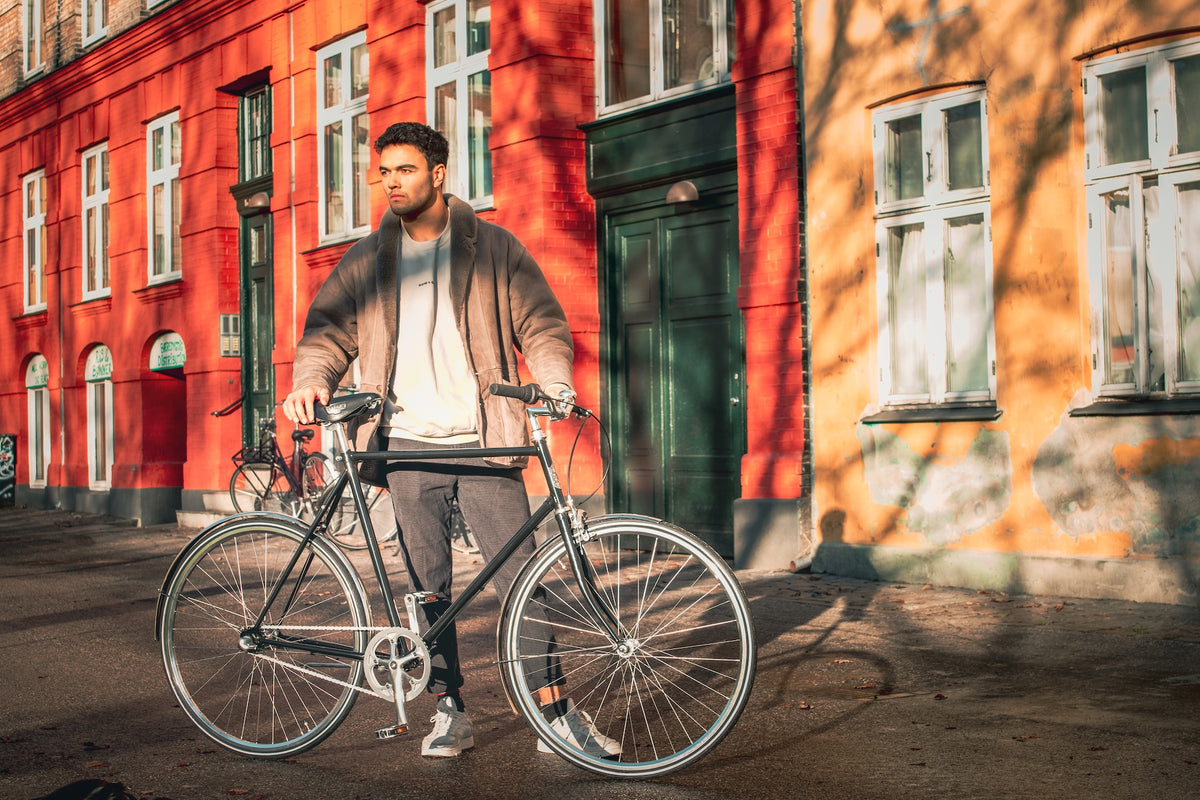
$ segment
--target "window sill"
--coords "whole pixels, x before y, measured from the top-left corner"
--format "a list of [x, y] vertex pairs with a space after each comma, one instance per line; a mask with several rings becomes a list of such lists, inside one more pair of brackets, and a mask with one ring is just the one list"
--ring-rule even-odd
[[1086, 406], [1074, 409], [1069, 412], [1069, 417], [1098, 417], [1188, 415], [1200, 414], [1200, 396], [1179, 398], [1141, 399], [1137, 400], [1115, 399], [1098, 400]]
[[943, 422], [968, 421], [993, 421], [999, 418], [1002, 412], [994, 403], [979, 405], [933, 405], [890, 407], [864, 416], [859, 420], [863, 424]]

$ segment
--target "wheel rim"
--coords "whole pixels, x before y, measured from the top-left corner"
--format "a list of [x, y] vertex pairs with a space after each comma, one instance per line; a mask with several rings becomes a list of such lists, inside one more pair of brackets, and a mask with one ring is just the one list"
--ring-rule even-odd
[[[357, 686], [362, 678], [362, 660], [321, 655], [269, 646], [252, 628], [253, 618], [302, 534], [278, 523], [255, 522], [217, 531], [185, 560], [169, 582], [160, 632], [167, 676], [182, 708], [207, 736], [242, 755], [280, 757], [308, 749], [330, 734], [350, 710], [358, 692], [345, 684]], [[304, 636], [322, 643], [363, 650], [366, 618], [355, 578], [346, 573], [326, 544], [311, 542], [303, 579], [285, 587], [279, 596], [292, 598], [288, 612], [266, 618], [264, 626], [309, 626], [304, 629], [288, 629], [283, 635]], [[343, 630], [320, 630], [337, 625]]]
[[[589, 560], [597, 570], [598, 588], [618, 617], [621, 634], [614, 642], [592, 622], [559, 541], [542, 551], [515, 586], [504, 620], [501, 661], [511, 695], [549, 747], [579, 766], [601, 774], [628, 777], [651, 777], [675, 771], [705, 755], [729, 732], [748, 699], [755, 666], [753, 627], [743, 593], [723, 561], [688, 533], [655, 527], [611, 529], [587, 547]], [[575, 706], [590, 717], [597, 730], [620, 745], [620, 757], [583, 752], [560, 739], [542, 718], [532, 698], [547, 676], [561, 681]], [[560, 667], [547, 667], [544, 652], [548, 633], [553, 635]]]

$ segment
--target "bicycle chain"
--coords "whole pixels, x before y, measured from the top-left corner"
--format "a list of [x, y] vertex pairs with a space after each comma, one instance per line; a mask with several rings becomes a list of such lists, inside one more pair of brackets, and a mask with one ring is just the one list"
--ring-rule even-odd
[[[358, 692], [385, 700], [390, 699], [362, 685], [356, 685], [296, 664], [260, 653], [248, 653], [256, 658], [323, 680], [327, 681]], [[350, 631], [377, 632], [385, 629], [380, 627], [344, 626], [283, 625], [282, 625], [270, 625], [263, 629], [270, 631], [295, 630], [324, 631]]]

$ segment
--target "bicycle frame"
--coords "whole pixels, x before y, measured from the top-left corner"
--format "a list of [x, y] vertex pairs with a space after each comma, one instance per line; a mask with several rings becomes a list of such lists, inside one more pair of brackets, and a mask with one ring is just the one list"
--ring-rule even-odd
[[[357, 469], [359, 463], [370, 461], [397, 462], [454, 459], [469, 455], [473, 457], [536, 457], [541, 466], [551, 494], [456, 598], [434, 624], [420, 635], [424, 643], [429, 647], [485, 587], [500, 568], [552, 513], [556, 517], [560, 536], [566, 537], [568, 559], [587, 603], [608, 634], [615, 639], [621, 635], [615, 614], [600, 596], [573, 533], [582, 526], [573, 504], [563, 491], [552, 461], [546, 436], [537, 419], [552, 414], [544, 405], [526, 408], [531, 430], [531, 445], [520, 447], [421, 450], [417, 451], [354, 451], [350, 449], [343, 423], [333, 423], [337, 455], [349, 468], [340, 470], [334, 485], [327, 490], [303, 539], [270, 592], [251, 630], [261, 631], [263, 623], [311, 538], [323, 533], [348, 485], [354, 502], [356, 515], [363, 526], [373, 571], [382, 596], [389, 625], [403, 628], [389, 578], [375, 534]], [[281, 646], [313, 652], [363, 658], [365, 653], [349, 653], [317, 643], [284, 640], [275, 642]]]

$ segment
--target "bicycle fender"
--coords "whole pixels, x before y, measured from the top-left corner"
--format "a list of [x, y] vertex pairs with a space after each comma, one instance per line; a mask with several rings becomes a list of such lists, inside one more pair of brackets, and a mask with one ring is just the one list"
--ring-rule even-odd
[[[165, 575], [159, 590], [156, 605], [154, 635], [155, 641], [159, 641], [164, 610], [163, 605], [168, 586], [177, 572], [201, 540], [224, 528], [255, 521], [269, 523], [275, 526], [289, 528], [300, 534], [306, 533], [308, 528], [293, 517], [276, 512], [252, 511], [238, 513], [223, 518], [201, 529], [177, 554]], [[365, 601], [368, 597], [363, 586], [358, 572], [339, 548], [330, 544], [328, 549], [337, 558], [342, 561], [348, 572], [354, 577], [357, 589]], [[368, 616], [371, 609], [367, 608]]]

